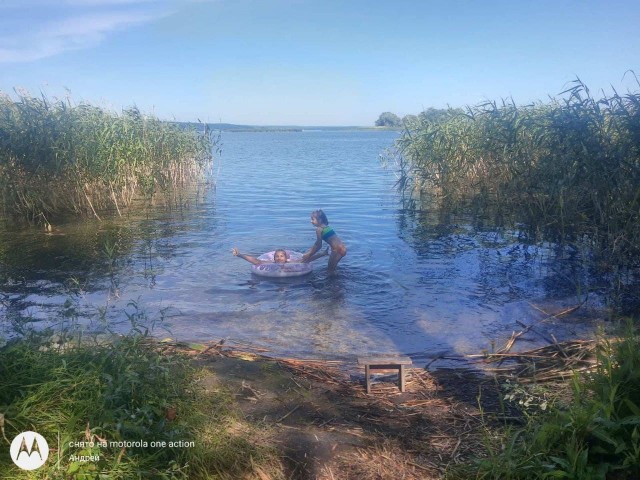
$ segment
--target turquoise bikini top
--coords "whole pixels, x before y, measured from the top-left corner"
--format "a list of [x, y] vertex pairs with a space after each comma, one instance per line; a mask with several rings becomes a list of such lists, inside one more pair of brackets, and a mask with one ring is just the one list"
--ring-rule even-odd
[[327, 241], [327, 239], [334, 235], [335, 235], [335, 231], [329, 226], [327, 226], [323, 228], [322, 233], [322, 239], [326, 241]]

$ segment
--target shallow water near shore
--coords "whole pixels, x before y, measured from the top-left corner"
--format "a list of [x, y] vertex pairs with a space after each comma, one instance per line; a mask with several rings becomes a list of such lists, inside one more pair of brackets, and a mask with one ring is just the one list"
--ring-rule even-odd
[[[201, 342], [224, 339], [262, 346], [274, 355], [313, 358], [345, 358], [368, 353], [409, 353], [418, 365], [440, 355], [460, 355], [500, 346], [520, 324], [530, 324], [584, 301], [579, 286], [583, 279], [579, 256], [550, 245], [528, 245], [519, 231], [495, 227], [490, 221], [460, 214], [418, 223], [400, 210], [392, 168], [384, 169], [379, 157], [398, 135], [389, 131], [331, 131], [223, 133], [222, 154], [214, 167], [210, 188], [196, 200], [190, 197], [183, 207], [142, 209], [99, 222], [95, 219], [58, 224], [50, 234], [36, 228], [0, 227], [2, 335], [9, 336], [14, 326], [83, 323], [84, 315], [92, 315], [91, 330], [109, 327], [125, 333], [134, 324], [155, 325], [154, 336]], [[319, 207], [325, 211], [333, 228], [348, 247], [348, 254], [339, 264], [337, 275], [327, 276], [326, 258], [314, 262], [314, 270], [309, 276], [287, 279], [261, 278], [251, 273], [250, 264], [231, 255], [232, 246], [256, 255], [278, 248], [306, 251], [316, 238], [308, 215]], [[539, 333], [521, 341], [517, 348], [532, 348], [548, 341], [590, 336], [602, 307], [593, 294], [573, 318], [547, 319], [536, 329]]]

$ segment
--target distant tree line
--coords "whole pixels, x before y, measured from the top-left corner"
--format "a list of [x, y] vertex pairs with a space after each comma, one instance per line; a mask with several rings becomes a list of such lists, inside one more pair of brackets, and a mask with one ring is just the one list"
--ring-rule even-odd
[[439, 109], [431, 107], [422, 112], [418, 115], [409, 114], [401, 118], [392, 112], [383, 112], [375, 122], [375, 126], [380, 127], [392, 127], [399, 128], [412, 126], [416, 126], [420, 123], [433, 122], [437, 122], [454, 113], [461, 113], [462, 109], [454, 109], [450, 108], [446, 109]]

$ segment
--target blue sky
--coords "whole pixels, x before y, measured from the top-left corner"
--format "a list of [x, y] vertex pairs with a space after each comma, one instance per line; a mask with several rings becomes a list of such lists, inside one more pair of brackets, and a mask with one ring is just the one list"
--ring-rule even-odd
[[268, 0], [1, 0], [0, 5], [0, 91], [12, 95], [15, 87], [61, 99], [69, 90], [72, 101], [85, 101], [116, 110], [136, 104], [143, 111], [167, 119], [270, 125], [372, 125], [383, 110], [403, 116], [431, 107], [464, 106], [511, 96], [520, 105], [560, 93], [577, 75], [595, 92], [616, 88], [620, 93], [640, 89], [628, 70], [640, 71], [640, 1], [550, 1]]

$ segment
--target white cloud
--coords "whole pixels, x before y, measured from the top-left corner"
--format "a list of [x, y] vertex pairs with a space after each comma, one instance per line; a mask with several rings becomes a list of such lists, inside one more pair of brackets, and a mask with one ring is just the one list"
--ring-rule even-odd
[[99, 44], [114, 32], [152, 22], [171, 13], [167, 1], [139, 0], [68, 0], [64, 3], [55, 3], [45, 0], [37, 2], [43, 8], [39, 10], [33, 8], [33, 1], [27, 6], [22, 6], [2, 4], [0, 8], [0, 31], [6, 32], [0, 35], [0, 63], [21, 62], [28, 62], [56, 55], [66, 51], [93, 47]]

